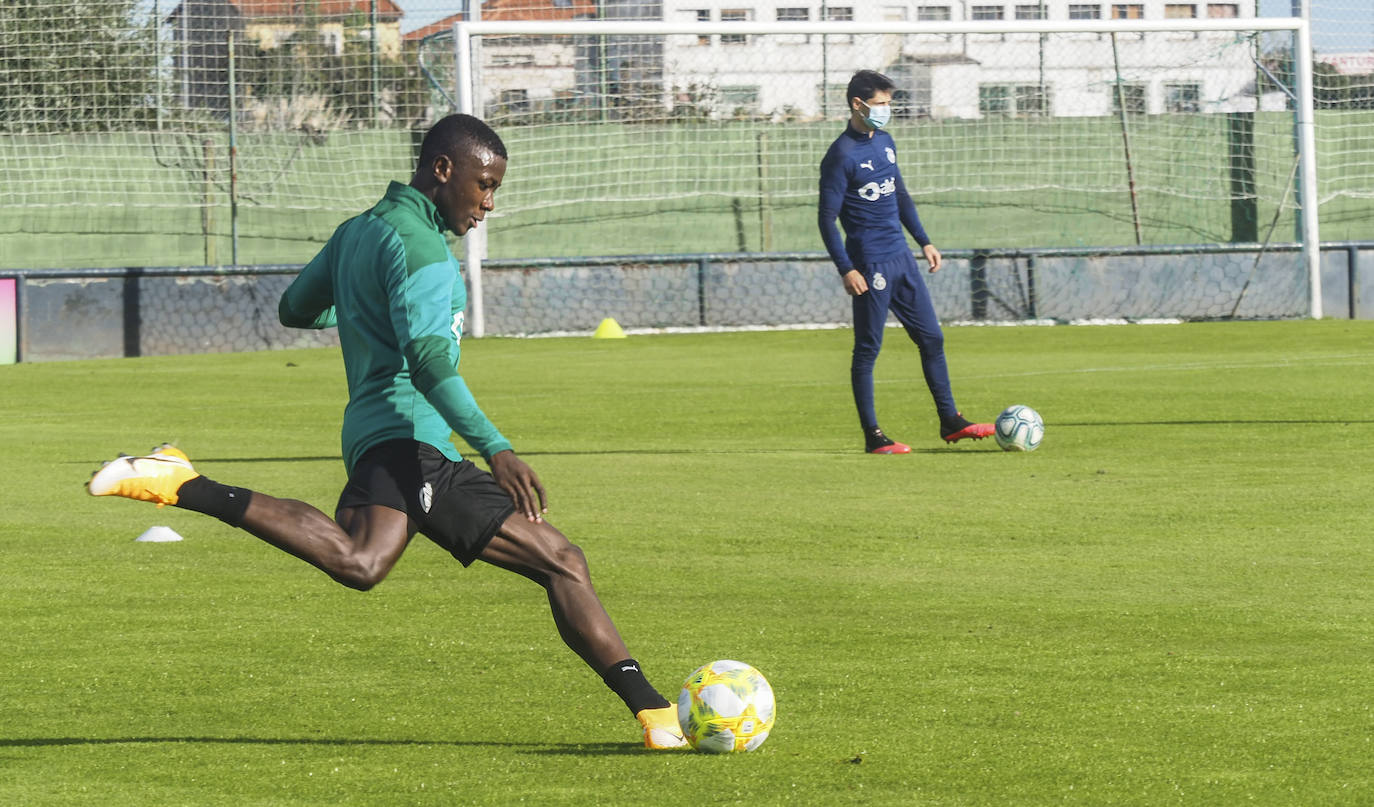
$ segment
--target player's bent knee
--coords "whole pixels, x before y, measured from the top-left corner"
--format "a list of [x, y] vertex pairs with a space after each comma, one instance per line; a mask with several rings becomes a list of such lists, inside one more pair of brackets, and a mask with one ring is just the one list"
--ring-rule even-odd
[[361, 592], [368, 592], [379, 583], [385, 577], [351, 569], [346, 571], [331, 572], [331, 577], [337, 582], [348, 588]]
[[560, 546], [553, 551], [550, 557], [551, 562], [548, 571], [551, 577], [557, 577], [562, 579], [579, 583], [589, 582], [590, 576], [589, 569], [585, 555], [581, 548], [565, 539]]
[[346, 557], [336, 564], [334, 568], [328, 570], [331, 577], [337, 582], [349, 588], [362, 592], [371, 590], [386, 577], [390, 570], [390, 566], [381, 562], [376, 557], [354, 554]]

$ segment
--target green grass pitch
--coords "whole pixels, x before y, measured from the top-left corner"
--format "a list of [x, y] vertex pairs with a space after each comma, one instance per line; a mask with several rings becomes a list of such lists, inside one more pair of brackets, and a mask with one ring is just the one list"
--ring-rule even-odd
[[[552, 520], [585, 549], [605, 603], [654, 682], [670, 696], [695, 666], [722, 657], [757, 665], [777, 690], [780, 715], [771, 739], [756, 753], [729, 757], [643, 751], [625, 708], [558, 640], [537, 586], [480, 563], [466, 570], [420, 538], [378, 589], [360, 595], [250, 536], [193, 513], [86, 496], [81, 486], [102, 458], [176, 440], [210, 477], [331, 507], [343, 480], [336, 435], [344, 393], [339, 356], [328, 350], [0, 366], [4, 662], [0, 685], [0, 805], [252, 805], [656, 804], [1093, 805], [1369, 804], [1371, 789], [1371, 490], [1374, 486], [1374, 322], [1312, 321], [1161, 326], [947, 329], [955, 392], [966, 414], [986, 419], [1013, 402], [1033, 405], [1048, 423], [1045, 444], [1034, 454], [1004, 454], [991, 442], [943, 446], [913, 347], [894, 330], [876, 373], [881, 423], [915, 451], [890, 458], [862, 455], [848, 385], [848, 331], [682, 335], [625, 339], [472, 340], [462, 366], [475, 394], [548, 485]], [[171, 525], [184, 542], [149, 545], [132, 540], [150, 525]]]

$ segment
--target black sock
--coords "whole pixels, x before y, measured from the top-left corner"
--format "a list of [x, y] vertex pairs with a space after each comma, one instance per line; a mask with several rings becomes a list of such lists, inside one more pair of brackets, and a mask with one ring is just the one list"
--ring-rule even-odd
[[871, 429], [865, 429], [865, 436], [866, 446], [869, 450], [894, 444], [894, 441], [886, 436], [878, 426]]
[[671, 704], [649, 683], [641, 670], [638, 662], [631, 658], [615, 663], [602, 672], [602, 676], [607, 686], [620, 696], [632, 713], [637, 713], [643, 709], [667, 707]]
[[224, 485], [213, 481], [203, 476], [197, 476], [181, 485], [177, 491], [178, 501], [175, 506], [213, 516], [234, 527], [240, 527], [252, 494], [248, 489]]

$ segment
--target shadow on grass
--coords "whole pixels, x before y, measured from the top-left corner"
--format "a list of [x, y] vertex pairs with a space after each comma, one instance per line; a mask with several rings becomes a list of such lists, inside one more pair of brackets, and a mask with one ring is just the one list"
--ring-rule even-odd
[[446, 740], [341, 738], [239, 737], [182, 736], [100, 738], [64, 737], [0, 738], [0, 747], [23, 748], [114, 745], [130, 744], [135, 745], [158, 744], [191, 745], [336, 746], [417, 747], [429, 746], [475, 748], [507, 748], [538, 755], [630, 755], [648, 752], [642, 746], [634, 743], [552, 743]]
[[1372, 419], [1355, 419], [1335, 418], [1321, 419], [1305, 418], [1283, 419], [1251, 419], [1218, 418], [1214, 419], [1155, 421], [1053, 422], [1046, 425], [1056, 427], [1110, 427], [1133, 426], [1209, 426], [1246, 425], [1305, 425], [1319, 427], [1374, 423]]
[[[836, 455], [859, 454], [857, 450], [827, 450], [823, 448], [798, 446], [793, 447], [743, 448], [645, 448], [525, 451], [519, 453], [525, 457], [560, 456], [749, 455], [788, 454], [805, 455], [809, 454]], [[1054, 429], [1069, 428], [1169, 427], [1182, 426], [1304, 425], [1321, 428], [1334, 426], [1374, 424], [1374, 418], [1333, 418], [1251, 419], [1215, 418], [1180, 420], [1083, 422], [1079, 421], [1053, 421], [1047, 425]], [[212, 464], [253, 463], [341, 462], [339, 455], [323, 456], [265, 457], [196, 457], [194, 462]], [[934, 454], [945, 453], [956, 446], [942, 446], [935, 448], [917, 448], [913, 446], [912, 454]], [[69, 461], [64, 464], [98, 468], [108, 457], [93, 460]], [[987, 445], [994, 445], [990, 439]]]
[[[1199, 426], [1302, 425], [1323, 428], [1333, 426], [1374, 424], [1374, 418], [1341, 418], [1241, 419], [1220, 417], [1208, 419], [1137, 421], [1052, 421], [1048, 425], [1053, 428], [1095, 428]], [[783, 447], [771, 446], [766, 448], [618, 448], [575, 450], [536, 450], [519, 452], [524, 457], [556, 456], [711, 455], [816, 454], [828, 455], [858, 453], [847, 449], [829, 450], [812, 446]], [[195, 461], [211, 464], [254, 463], [341, 462], [338, 455], [321, 456], [269, 457], [196, 457]], [[97, 467], [108, 458], [72, 461], [65, 464]], [[913, 453], [943, 453], [954, 446], [941, 446], [936, 448], [913, 448]]]

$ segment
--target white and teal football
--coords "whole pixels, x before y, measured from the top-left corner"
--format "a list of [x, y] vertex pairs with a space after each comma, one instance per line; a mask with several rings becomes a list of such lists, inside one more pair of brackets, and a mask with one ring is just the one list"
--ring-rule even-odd
[[1044, 435], [1044, 424], [1042, 418], [1036, 411], [1025, 405], [1013, 405], [1004, 410], [996, 419], [994, 436], [997, 443], [1004, 451], [1033, 451], [1039, 447]]
[[719, 660], [698, 668], [688, 677], [681, 690], [677, 703], [678, 717], [684, 736], [692, 747], [703, 752], [724, 753], [755, 750], [766, 740], [773, 726], [775, 717], [775, 700], [771, 686], [760, 672], [748, 664], [731, 660]]

